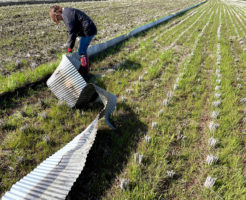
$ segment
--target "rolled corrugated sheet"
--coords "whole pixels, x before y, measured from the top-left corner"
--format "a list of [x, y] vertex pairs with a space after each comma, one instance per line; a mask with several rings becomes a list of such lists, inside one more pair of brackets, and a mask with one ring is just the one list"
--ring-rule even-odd
[[65, 199], [74, 183], [82, 171], [85, 164], [88, 153], [94, 142], [98, 127], [98, 121], [101, 117], [105, 117], [107, 125], [114, 128], [108, 119], [116, 106], [116, 96], [93, 84], [87, 84], [85, 81], [75, 68], [74, 63], [76, 64], [76, 58], [69, 58], [64, 54], [61, 62], [55, 71], [47, 82], [47, 85], [59, 100], [64, 100], [68, 106], [72, 107], [81, 105], [89, 102], [92, 96], [97, 93], [105, 106], [102, 110], [88, 127], [65, 146], [44, 161], [37, 167], [27, 175], [15, 184], [12, 187], [2, 198], [2, 200], [32, 200], [37, 199], [50, 200]]

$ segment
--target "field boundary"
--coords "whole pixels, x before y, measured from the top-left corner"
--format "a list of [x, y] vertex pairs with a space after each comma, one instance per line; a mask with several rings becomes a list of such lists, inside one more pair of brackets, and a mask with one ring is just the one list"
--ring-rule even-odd
[[[177, 13], [166, 16], [160, 19], [150, 23], [146, 24], [134, 29], [128, 33], [126, 34], [121, 35], [112, 39], [102, 43], [93, 45], [88, 48], [88, 54], [90, 57], [94, 56], [127, 40], [130, 38], [150, 29], [155, 27], [176, 17], [183, 14], [188, 11], [201, 5], [208, 1], [206, 0], [197, 4], [177, 12]], [[26, 88], [27, 87], [35, 85], [40, 84], [46, 81], [48, 78], [53, 72], [49, 74], [46, 74], [44, 78], [43, 76], [42, 78], [32, 82], [27, 82], [11, 91], [7, 91], [2, 93], [0, 93], [0, 100], [8, 99], [8, 97], [14, 96], [17, 92], [22, 90]], [[78, 53], [74, 53], [73, 56], [75, 57], [79, 57]]]
[[9, 6], [23, 5], [27, 5], [44, 4], [58, 3], [75, 2], [86, 2], [103, 1], [108, 1], [106, 0], [41, 0], [35, 1], [32, 0], [28, 1], [10, 1], [0, 2], [0, 7]]

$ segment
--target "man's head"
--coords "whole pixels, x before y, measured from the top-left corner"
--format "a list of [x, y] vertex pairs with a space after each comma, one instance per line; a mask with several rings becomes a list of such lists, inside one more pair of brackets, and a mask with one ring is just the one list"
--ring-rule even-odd
[[52, 21], [53, 21], [57, 24], [59, 24], [60, 21], [63, 20], [62, 15], [62, 8], [60, 6], [54, 5], [56, 6], [51, 6], [49, 12], [50, 17]]

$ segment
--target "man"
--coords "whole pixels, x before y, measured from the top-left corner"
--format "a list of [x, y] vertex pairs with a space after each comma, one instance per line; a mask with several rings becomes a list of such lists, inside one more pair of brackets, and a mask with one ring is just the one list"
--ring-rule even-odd
[[89, 69], [89, 60], [87, 52], [87, 49], [90, 43], [93, 38], [97, 33], [97, 29], [93, 21], [83, 12], [77, 9], [68, 7], [66, 8], [62, 8], [59, 6], [51, 6], [50, 9], [49, 13], [51, 20], [55, 22], [56, 24], [60, 24], [58, 23], [63, 20], [66, 26], [68, 33], [68, 47], [67, 51], [72, 54], [72, 50], [75, 44], [76, 39], [78, 36], [81, 37], [78, 52], [80, 56], [81, 66], [79, 70], [80, 74], [84, 76], [88, 75]]

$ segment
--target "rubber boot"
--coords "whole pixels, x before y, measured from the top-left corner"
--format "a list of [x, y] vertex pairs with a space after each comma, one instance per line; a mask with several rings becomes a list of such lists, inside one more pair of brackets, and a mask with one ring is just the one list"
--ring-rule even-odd
[[88, 79], [89, 65], [88, 60], [89, 62], [88, 57], [88, 55], [82, 55], [80, 59], [81, 63], [81, 65], [78, 71], [81, 75], [87, 82]]
[[81, 66], [83, 67], [87, 67], [88, 64], [87, 57], [86, 55], [81, 55], [80, 62], [81, 60]]
[[86, 68], [88, 74], [90, 70], [90, 68], [89, 57], [87, 53], [86, 56], [87, 65]]

